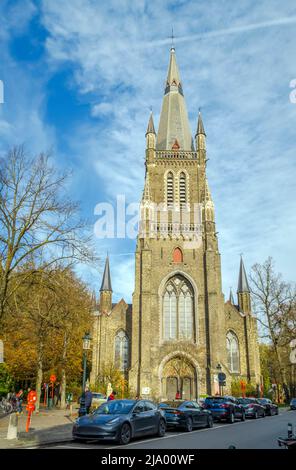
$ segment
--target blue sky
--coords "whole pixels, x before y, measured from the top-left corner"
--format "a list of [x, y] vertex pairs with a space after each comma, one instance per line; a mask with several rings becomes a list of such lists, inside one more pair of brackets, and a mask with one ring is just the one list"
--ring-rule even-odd
[[[83, 214], [95, 223], [94, 206], [101, 201], [114, 202], [117, 194], [125, 194], [128, 202], [139, 201], [143, 187], [144, 171], [145, 133], [150, 109], [152, 105], [157, 127], [169, 56], [171, 27], [174, 26], [176, 52], [192, 129], [195, 130], [198, 108], [201, 107], [207, 136], [209, 181], [216, 208], [216, 218], [222, 262], [223, 288], [227, 298], [230, 285], [236, 290], [239, 264], [239, 253], [243, 252], [247, 271], [254, 262], [263, 262], [270, 254], [274, 257], [277, 269], [290, 281], [295, 281], [295, 229], [296, 225], [295, 180], [296, 104], [289, 102], [290, 81], [296, 77], [296, 5], [294, 0], [239, 1], [223, 0], [169, 1], [73, 0], [66, 2], [55, 0], [2, 0], [0, 4], [1, 25], [0, 78], [4, 82], [5, 102], [0, 105], [0, 153], [5, 152], [11, 145], [24, 142], [31, 153], [50, 150], [60, 168], [72, 168], [73, 174], [69, 190], [73, 198], [81, 201]], [[130, 302], [133, 289], [135, 240], [97, 240], [98, 251], [103, 256], [109, 251], [115, 301], [123, 296]], [[103, 265], [96, 270], [80, 269], [84, 278], [98, 292]]]

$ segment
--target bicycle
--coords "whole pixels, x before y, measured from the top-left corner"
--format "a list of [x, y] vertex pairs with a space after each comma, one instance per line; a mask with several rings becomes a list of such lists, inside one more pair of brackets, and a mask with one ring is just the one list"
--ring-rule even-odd
[[7, 399], [3, 398], [0, 401], [0, 409], [1, 413], [10, 414], [13, 410], [13, 406]]

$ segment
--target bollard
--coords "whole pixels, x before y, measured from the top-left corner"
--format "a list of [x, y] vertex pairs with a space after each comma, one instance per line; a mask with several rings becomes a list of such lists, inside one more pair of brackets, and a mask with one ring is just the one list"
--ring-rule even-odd
[[13, 439], [17, 439], [18, 425], [18, 415], [15, 413], [11, 413], [13, 414], [10, 414], [9, 424], [7, 434], [7, 439], [9, 440]]
[[293, 437], [293, 425], [292, 423], [288, 423], [288, 439], [294, 438]]

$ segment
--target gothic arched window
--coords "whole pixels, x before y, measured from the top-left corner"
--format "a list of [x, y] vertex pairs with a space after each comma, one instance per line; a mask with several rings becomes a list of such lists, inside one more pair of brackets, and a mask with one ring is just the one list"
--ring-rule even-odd
[[174, 201], [174, 177], [172, 172], [169, 172], [167, 176], [167, 204], [168, 206], [172, 206]]
[[115, 339], [115, 365], [117, 369], [122, 370], [122, 371], [127, 369], [128, 367], [128, 363], [129, 345], [128, 338], [126, 334], [123, 330], [121, 330], [116, 334]]
[[179, 182], [179, 197], [180, 203], [181, 205], [186, 204], [187, 200], [187, 196], [186, 181], [186, 176], [184, 172], [183, 171], [180, 175]]
[[236, 336], [233, 332], [229, 331], [226, 336], [227, 358], [228, 366], [230, 371], [236, 373], [234, 372], [239, 372], [239, 345], [238, 340]]
[[175, 276], [168, 281], [165, 288], [163, 298], [163, 339], [167, 340], [184, 339], [189, 340], [194, 339], [194, 320], [193, 316], [194, 308], [194, 296], [192, 287], [188, 281], [181, 276]]

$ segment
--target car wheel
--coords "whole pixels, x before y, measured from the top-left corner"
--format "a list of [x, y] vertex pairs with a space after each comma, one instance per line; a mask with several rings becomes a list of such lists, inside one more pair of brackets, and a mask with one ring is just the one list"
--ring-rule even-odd
[[235, 420], [235, 417], [233, 412], [231, 412], [229, 417], [228, 420], [229, 423], [233, 424]]
[[275, 414], [278, 415], [279, 415], [279, 409], [277, 407]]
[[213, 417], [211, 416], [209, 416], [207, 420], [207, 426], [205, 427], [209, 428], [212, 428], [213, 426]]
[[165, 435], [166, 431], [166, 425], [164, 420], [162, 419], [160, 419], [158, 429], [157, 435], [160, 437], [163, 437]]
[[131, 438], [131, 429], [129, 424], [125, 423], [124, 423], [121, 428], [120, 430], [119, 437], [119, 442], [121, 445], [125, 445], [129, 443]]
[[191, 432], [193, 429], [193, 422], [191, 417], [187, 418], [186, 421], [185, 428], [186, 432]]
[[262, 416], [262, 418], [265, 418], [266, 415], [264, 411], [263, 413]]
[[245, 421], [246, 419], [245, 412], [243, 412], [241, 417], [241, 421]]
[[258, 418], [258, 414], [257, 410], [254, 414], [254, 419], [257, 419]]

